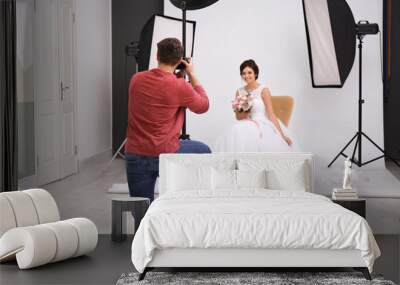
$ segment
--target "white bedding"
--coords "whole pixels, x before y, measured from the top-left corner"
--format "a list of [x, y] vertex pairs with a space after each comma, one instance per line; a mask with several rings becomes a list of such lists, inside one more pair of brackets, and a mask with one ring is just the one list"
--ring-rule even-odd
[[152, 258], [155, 249], [176, 248], [254, 248], [325, 249], [359, 249], [366, 265], [371, 272], [375, 258], [380, 257], [380, 251], [367, 222], [360, 216], [334, 203], [327, 198], [317, 194], [295, 191], [277, 191], [257, 189], [243, 189], [239, 191], [220, 191], [216, 192], [198, 191], [187, 191], [179, 193], [166, 193], [153, 202], [142, 221], [134, 238], [132, 246], [132, 261], [136, 269], [141, 273]]

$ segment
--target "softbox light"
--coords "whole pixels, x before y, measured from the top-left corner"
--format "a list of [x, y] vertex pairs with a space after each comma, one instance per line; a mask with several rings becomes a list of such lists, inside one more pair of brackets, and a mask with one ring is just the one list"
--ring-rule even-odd
[[343, 86], [352, 68], [355, 59], [356, 43], [356, 26], [352, 11], [345, 0], [303, 0], [303, 9], [306, 29], [312, 84], [313, 88], [334, 87], [339, 88]]
[[[139, 50], [136, 58], [138, 65], [138, 70], [142, 71], [154, 68], [158, 65], [156, 56], [157, 52], [157, 43], [165, 38], [172, 37], [176, 38], [182, 41], [182, 21], [183, 20], [171, 17], [159, 15], [153, 15], [146, 23], [141, 32], [138, 48]], [[196, 22], [192, 21], [187, 21], [186, 46], [186, 54], [192, 57], [193, 55], [195, 31]]]
[[[379, 26], [375, 23], [370, 23], [364, 20], [356, 23], [350, 8], [345, 0], [303, 0], [303, 7], [306, 29], [311, 73], [313, 87], [342, 87], [351, 70], [355, 58], [356, 40], [358, 40], [359, 59], [358, 110], [358, 129], [355, 134], [328, 165], [329, 168], [340, 156], [349, 157], [352, 163], [361, 167], [382, 158], [390, 159], [400, 168], [400, 163], [390, 156], [386, 154], [385, 150], [378, 146], [362, 129], [362, 106], [365, 102], [362, 95], [362, 60], [363, 38], [367, 35], [373, 35], [379, 33]], [[383, 154], [365, 162], [362, 158], [362, 140], [365, 139]], [[349, 148], [353, 141], [355, 141], [351, 156], [344, 152]]]

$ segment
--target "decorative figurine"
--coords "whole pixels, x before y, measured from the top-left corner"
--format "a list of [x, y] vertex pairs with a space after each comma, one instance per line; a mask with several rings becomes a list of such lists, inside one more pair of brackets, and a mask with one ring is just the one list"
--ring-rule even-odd
[[343, 190], [352, 190], [351, 181], [351, 169], [352, 163], [350, 159], [351, 158], [347, 158], [344, 162], [344, 171], [343, 186]]

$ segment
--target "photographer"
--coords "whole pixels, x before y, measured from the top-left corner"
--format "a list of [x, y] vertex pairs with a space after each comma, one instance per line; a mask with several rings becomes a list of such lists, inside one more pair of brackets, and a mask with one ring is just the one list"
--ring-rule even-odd
[[[193, 64], [182, 59], [183, 53], [183, 48], [179, 40], [174, 38], [166, 38], [157, 44], [158, 49], [157, 54], [158, 67], [150, 70], [137, 73], [131, 78], [129, 89], [128, 118], [127, 140], [125, 148], [127, 177], [130, 196], [148, 197], [153, 202], [155, 181], [159, 173], [159, 154], [164, 153], [211, 153], [210, 148], [202, 142], [187, 140], [183, 141], [179, 140], [180, 131], [183, 125], [185, 108], [199, 114], [206, 112], [210, 106], [206, 93], [194, 73]], [[174, 73], [179, 64], [184, 64], [186, 73], [190, 79], [190, 83]]]

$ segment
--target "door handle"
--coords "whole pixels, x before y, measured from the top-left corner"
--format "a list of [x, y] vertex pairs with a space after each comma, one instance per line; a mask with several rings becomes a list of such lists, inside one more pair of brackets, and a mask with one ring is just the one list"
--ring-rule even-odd
[[64, 86], [63, 82], [61, 82], [61, 92], [60, 97], [61, 95], [61, 100], [62, 102], [64, 98], [63, 93], [63, 92], [71, 87], [67, 86]]
[[61, 82], [61, 91], [62, 91], [66, 90], [70, 88], [69, 86], [64, 86], [63, 82]]

